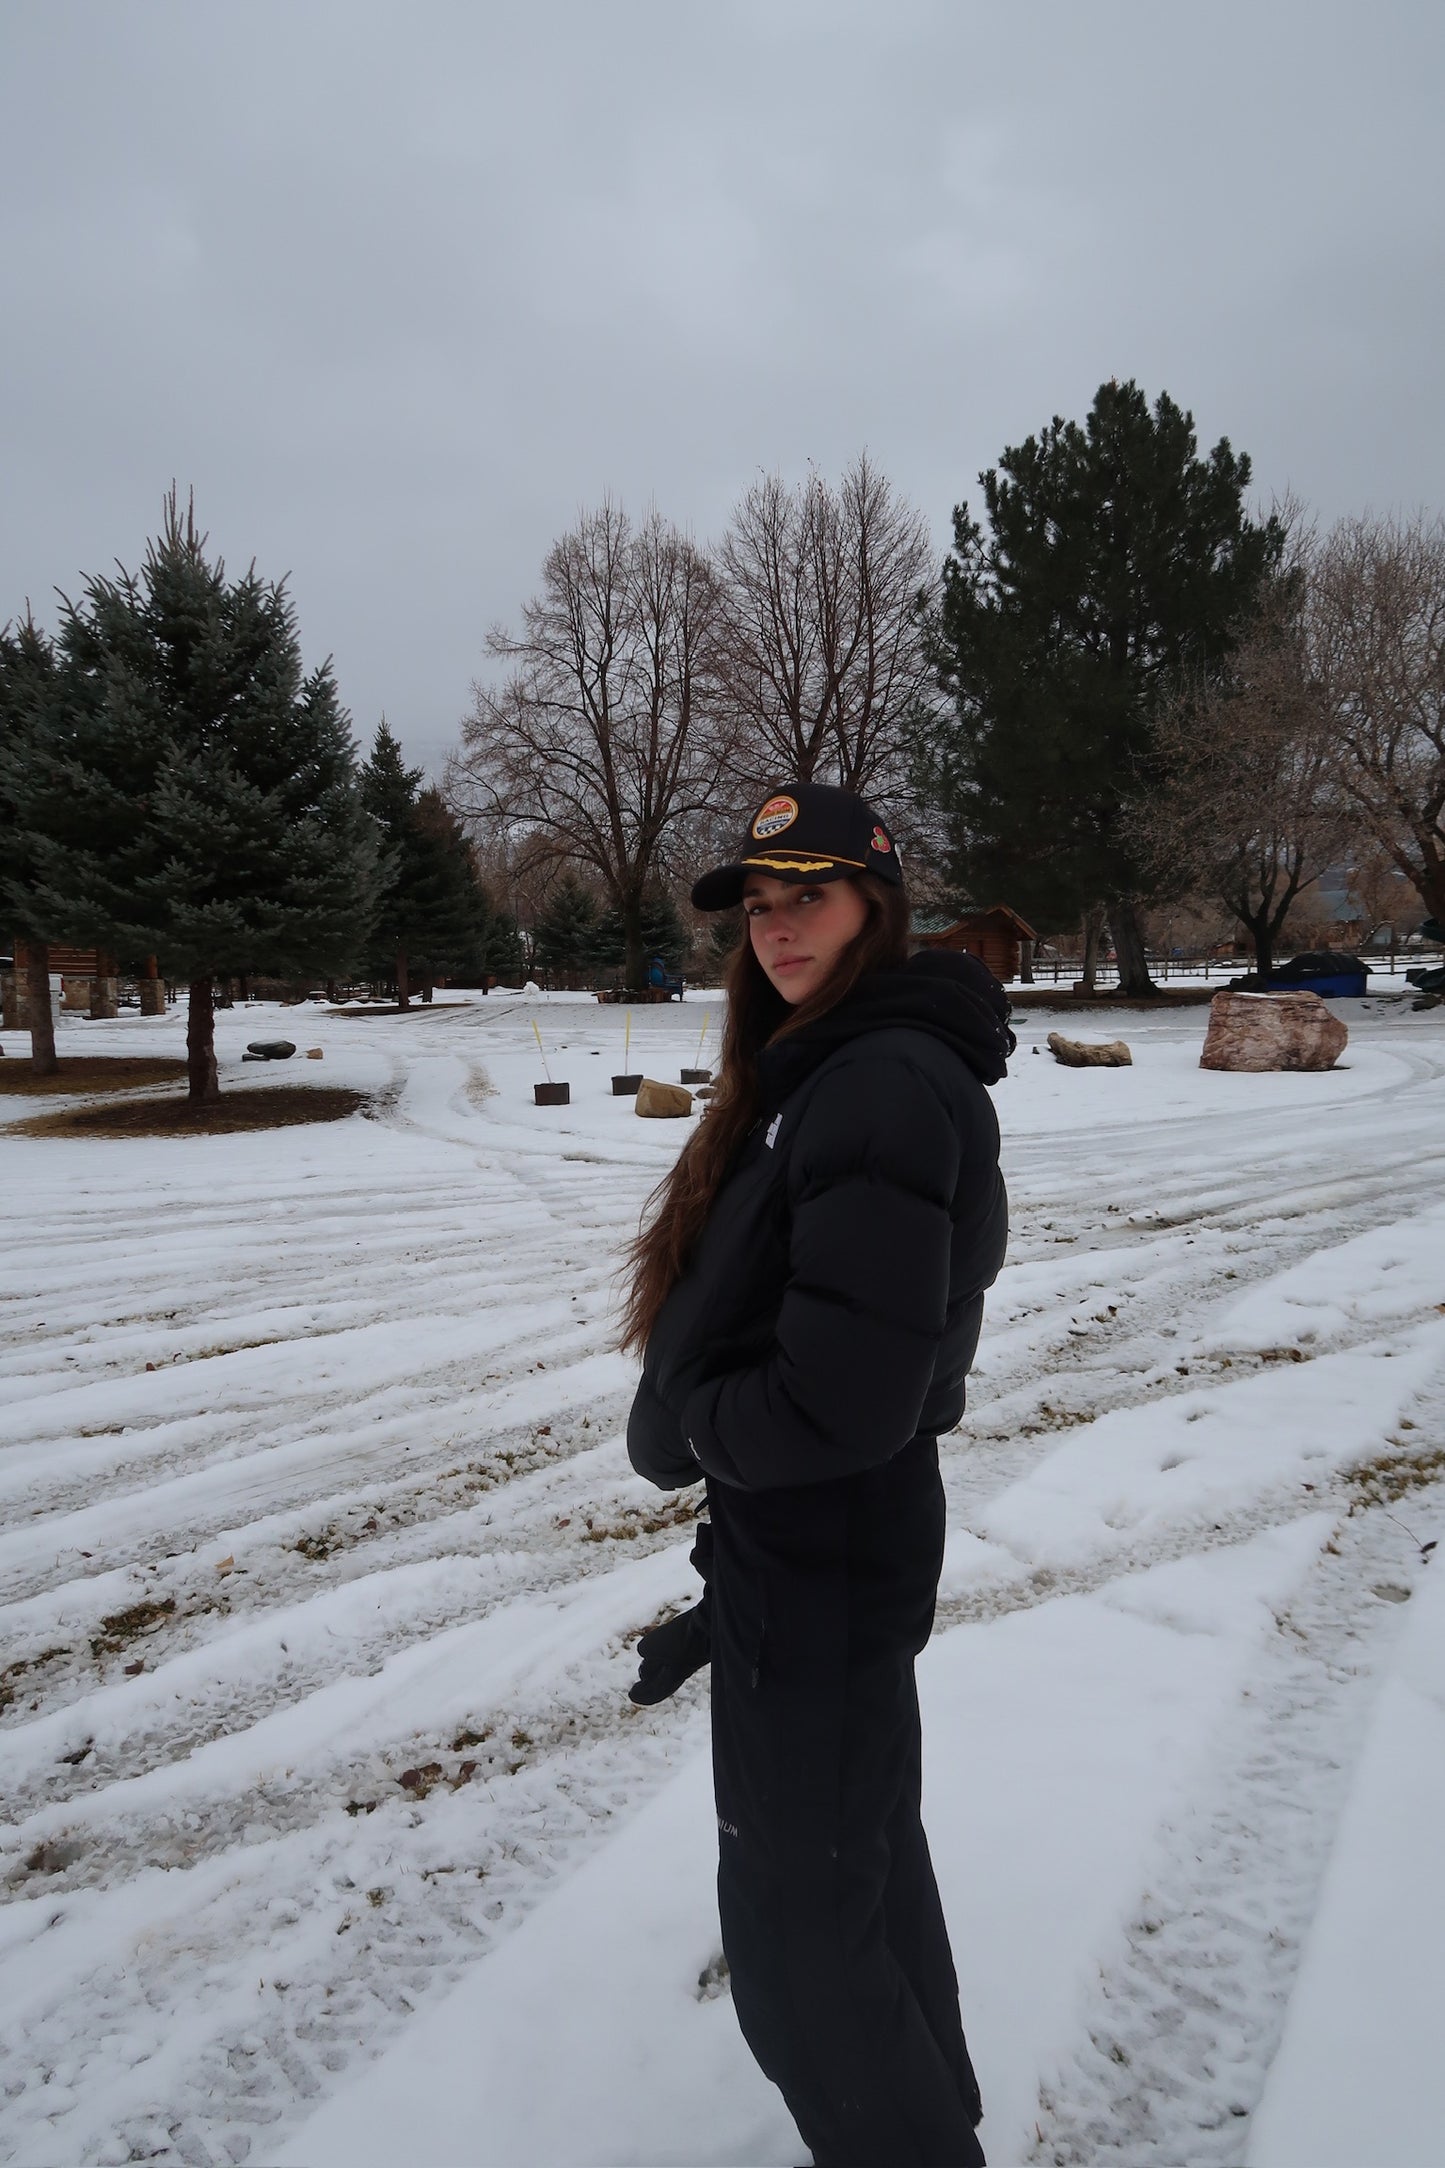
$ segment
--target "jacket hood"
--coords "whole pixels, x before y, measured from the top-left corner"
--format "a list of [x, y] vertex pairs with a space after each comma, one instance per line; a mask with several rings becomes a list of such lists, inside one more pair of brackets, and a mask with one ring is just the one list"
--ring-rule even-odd
[[986, 1086], [1000, 1082], [1017, 1041], [1009, 1025], [1010, 1008], [1003, 987], [981, 962], [965, 953], [924, 949], [902, 968], [871, 973], [837, 1006], [801, 1029], [764, 1048], [758, 1060], [765, 1108], [779, 1105], [833, 1050], [867, 1033], [899, 1025], [918, 1029], [948, 1045]]

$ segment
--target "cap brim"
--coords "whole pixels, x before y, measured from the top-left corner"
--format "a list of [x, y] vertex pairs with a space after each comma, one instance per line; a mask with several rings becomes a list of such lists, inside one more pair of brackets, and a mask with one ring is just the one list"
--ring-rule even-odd
[[787, 859], [780, 857], [760, 855], [714, 869], [700, 878], [691, 889], [691, 901], [694, 908], [703, 912], [717, 911], [735, 907], [742, 901], [744, 886], [749, 875], [755, 873], [796, 885], [817, 885], [870, 869], [824, 857]]

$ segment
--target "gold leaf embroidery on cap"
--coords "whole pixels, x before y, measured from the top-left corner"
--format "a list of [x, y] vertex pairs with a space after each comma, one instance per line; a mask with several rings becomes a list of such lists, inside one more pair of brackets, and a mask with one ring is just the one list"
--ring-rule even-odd
[[770, 857], [759, 854], [751, 854], [740, 863], [747, 868], [771, 868], [781, 872], [796, 873], [820, 872], [834, 870], [841, 865], [856, 866], [864, 871], [864, 862], [837, 856], [825, 858], [785, 857]]

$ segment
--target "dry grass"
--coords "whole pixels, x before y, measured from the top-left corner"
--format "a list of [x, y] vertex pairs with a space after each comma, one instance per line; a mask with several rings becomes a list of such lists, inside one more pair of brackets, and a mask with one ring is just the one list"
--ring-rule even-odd
[[1385, 1507], [1400, 1502], [1415, 1491], [1432, 1487], [1445, 1477], [1445, 1449], [1425, 1441], [1407, 1448], [1402, 1441], [1391, 1440], [1400, 1450], [1377, 1456], [1346, 1470], [1345, 1477], [1359, 1504], [1368, 1507]]
[[407, 1009], [403, 1011], [394, 1003], [370, 1003], [354, 1005], [336, 1005], [327, 1007], [325, 1014], [338, 1018], [367, 1018], [404, 1016], [421, 1019], [455, 1014], [467, 1004], [444, 1000], [429, 1004], [422, 1003], [415, 995]]
[[183, 1058], [156, 1056], [61, 1056], [57, 1075], [34, 1076], [29, 1057], [0, 1059], [0, 1093], [42, 1096], [120, 1091], [173, 1082], [186, 1076], [186, 1063]]
[[39, 1115], [13, 1125], [10, 1134], [114, 1138], [230, 1134], [343, 1119], [372, 1105], [372, 1094], [340, 1087], [281, 1086], [233, 1089], [215, 1103], [194, 1106], [184, 1097], [145, 1097], [117, 1103], [96, 1102]]

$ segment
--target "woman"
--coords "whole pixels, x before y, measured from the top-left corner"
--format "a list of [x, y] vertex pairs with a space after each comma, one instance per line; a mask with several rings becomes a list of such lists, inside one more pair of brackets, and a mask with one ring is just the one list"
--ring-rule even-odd
[[[979, 2094], [959, 2019], [957, 1984], [920, 1814], [921, 1768], [914, 1662], [931, 1630], [945, 1528], [936, 1439], [960, 1418], [986, 1290], [1002, 1263], [1007, 1228], [995, 1116], [986, 1094], [1014, 1047], [1001, 988], [970, 958], [931, 953], [907, 961], [908, 906], [887, 826], [854, 794], [797, 783], [759, 807], [734, 858], [695, 884], [698, 909], [745, 908], [744, 934], [726, 969], [729, 1009], [717, 1098], [667, 1179], [636, 1247], [626, 1343], [646, 1350], [627, 1438], [634, 1466], [665, 1489], [705, 1479], [711, 1525], [711, 1579], [704, 1605], [644, 1637], [637, 1699], [657, 1700], [710, 1656], [722, 1935], [739, 2023], [760, 2067], [781, 2089], [819, 2168], [979, 2164]], [[693, 1557], [708, 1571], [706, 1530]]]

